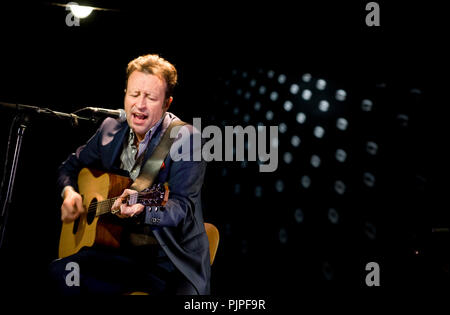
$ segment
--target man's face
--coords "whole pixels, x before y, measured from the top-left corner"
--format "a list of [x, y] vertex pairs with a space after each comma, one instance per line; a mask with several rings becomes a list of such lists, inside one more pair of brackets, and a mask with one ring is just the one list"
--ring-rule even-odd
[[166, 99], [165, 96], [167, 86], [165, 81], [154, 75], [138, 71], [134, 71], [129, 77], [124, 103], [127, 120], [130, 127], [135, 133], [138, 139], [141, 140], [144, 138], [147, 131], [156, 124], [169, 107], [172, 100], [172, 98]]

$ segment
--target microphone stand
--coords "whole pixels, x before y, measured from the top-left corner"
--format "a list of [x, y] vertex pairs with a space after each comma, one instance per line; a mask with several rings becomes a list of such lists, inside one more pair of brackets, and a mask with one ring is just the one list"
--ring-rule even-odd
[[[8, 186], [2, 204], [0, 227], [0, 250], [3, 249], [6, 226], [8, 218], [9, 209], [12, 202], [12, 197], [18, 162], [22, 144], [23, 137], [30, 120], [28, 112], [32, 112], [55, 118], [66, 119], [70, 119], [72, 123], [72, 126], [77, 126], [79, 120], [84, 120], [96, 122], [96, 119], [86, 118], [78, 116], [72, 113], [70, 114], [51, 110], [47, 108], [41, 108], [34, 106], [1, 102], [0, 105], [6, 107], [16, 109], [19, 113], [13, 121], [11, 129], [16, 121], [18, 121], [19, 125], [16, 138], [13, 158], [11, 163], [11, 167], [9, 173]], [[11, 143], [11, 138], [9, 138], [8, 142], [7, 153], [12, 148]], [[8, 156], [6, 156], [5, 162], [5, 166], [7, 165]]]

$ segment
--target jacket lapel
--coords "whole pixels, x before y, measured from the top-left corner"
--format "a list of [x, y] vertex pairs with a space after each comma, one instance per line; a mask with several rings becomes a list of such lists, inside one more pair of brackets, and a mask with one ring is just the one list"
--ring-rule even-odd
[[125, 136], [128, 134], [129, 128], [127, 122], [123, 122], [123, 123], [117, 126], [118, 127], [111, 132], [107, 135], [113, 137], [113, 139], [109, 144], [104, 147], [104, 155], [102, 153], [103, 163], [107, 169], [117, 169], [121, 166], [114, 163], [119, 160], [119, 154], [122, 150]]

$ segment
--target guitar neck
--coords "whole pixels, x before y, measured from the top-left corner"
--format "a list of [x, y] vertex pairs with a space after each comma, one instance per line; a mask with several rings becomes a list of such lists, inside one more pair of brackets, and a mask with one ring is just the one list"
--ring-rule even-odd
[[110, 213], [111, 211], [112, 206], [118, 197], [114, 197], [114, 198], [107, 199], [96, 203], [91, 204], [90, 209], [87, 211], [91, 212], [91, 211], [95, 212], [95, 216], [99, 216], [105, 214]]
[[[91, 203], [89, 207], [88, 212], [89, 213], [95, 212], [95, 216], [98, 216], [112, 212], [111, 209], [114, 203], [119, 197], [112, 197], [114, 198], [107, 199], [100, 201]], [[135, 193], [128, 196], [124, 201], [130, 205], [137, 203], [138, 199], [139, 193]]]

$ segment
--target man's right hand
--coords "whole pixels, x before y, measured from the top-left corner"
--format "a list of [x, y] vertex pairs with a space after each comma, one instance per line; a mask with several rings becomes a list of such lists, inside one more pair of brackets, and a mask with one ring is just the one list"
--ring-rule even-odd
[[85, 211], [84, 207], [82, 203], [82, 196], [71, 187], [68, 187], [64, 192], [64, 199], [61, 208], [61, 219], [64, 223], [68, 223], [73, 221], [79, 217]]

